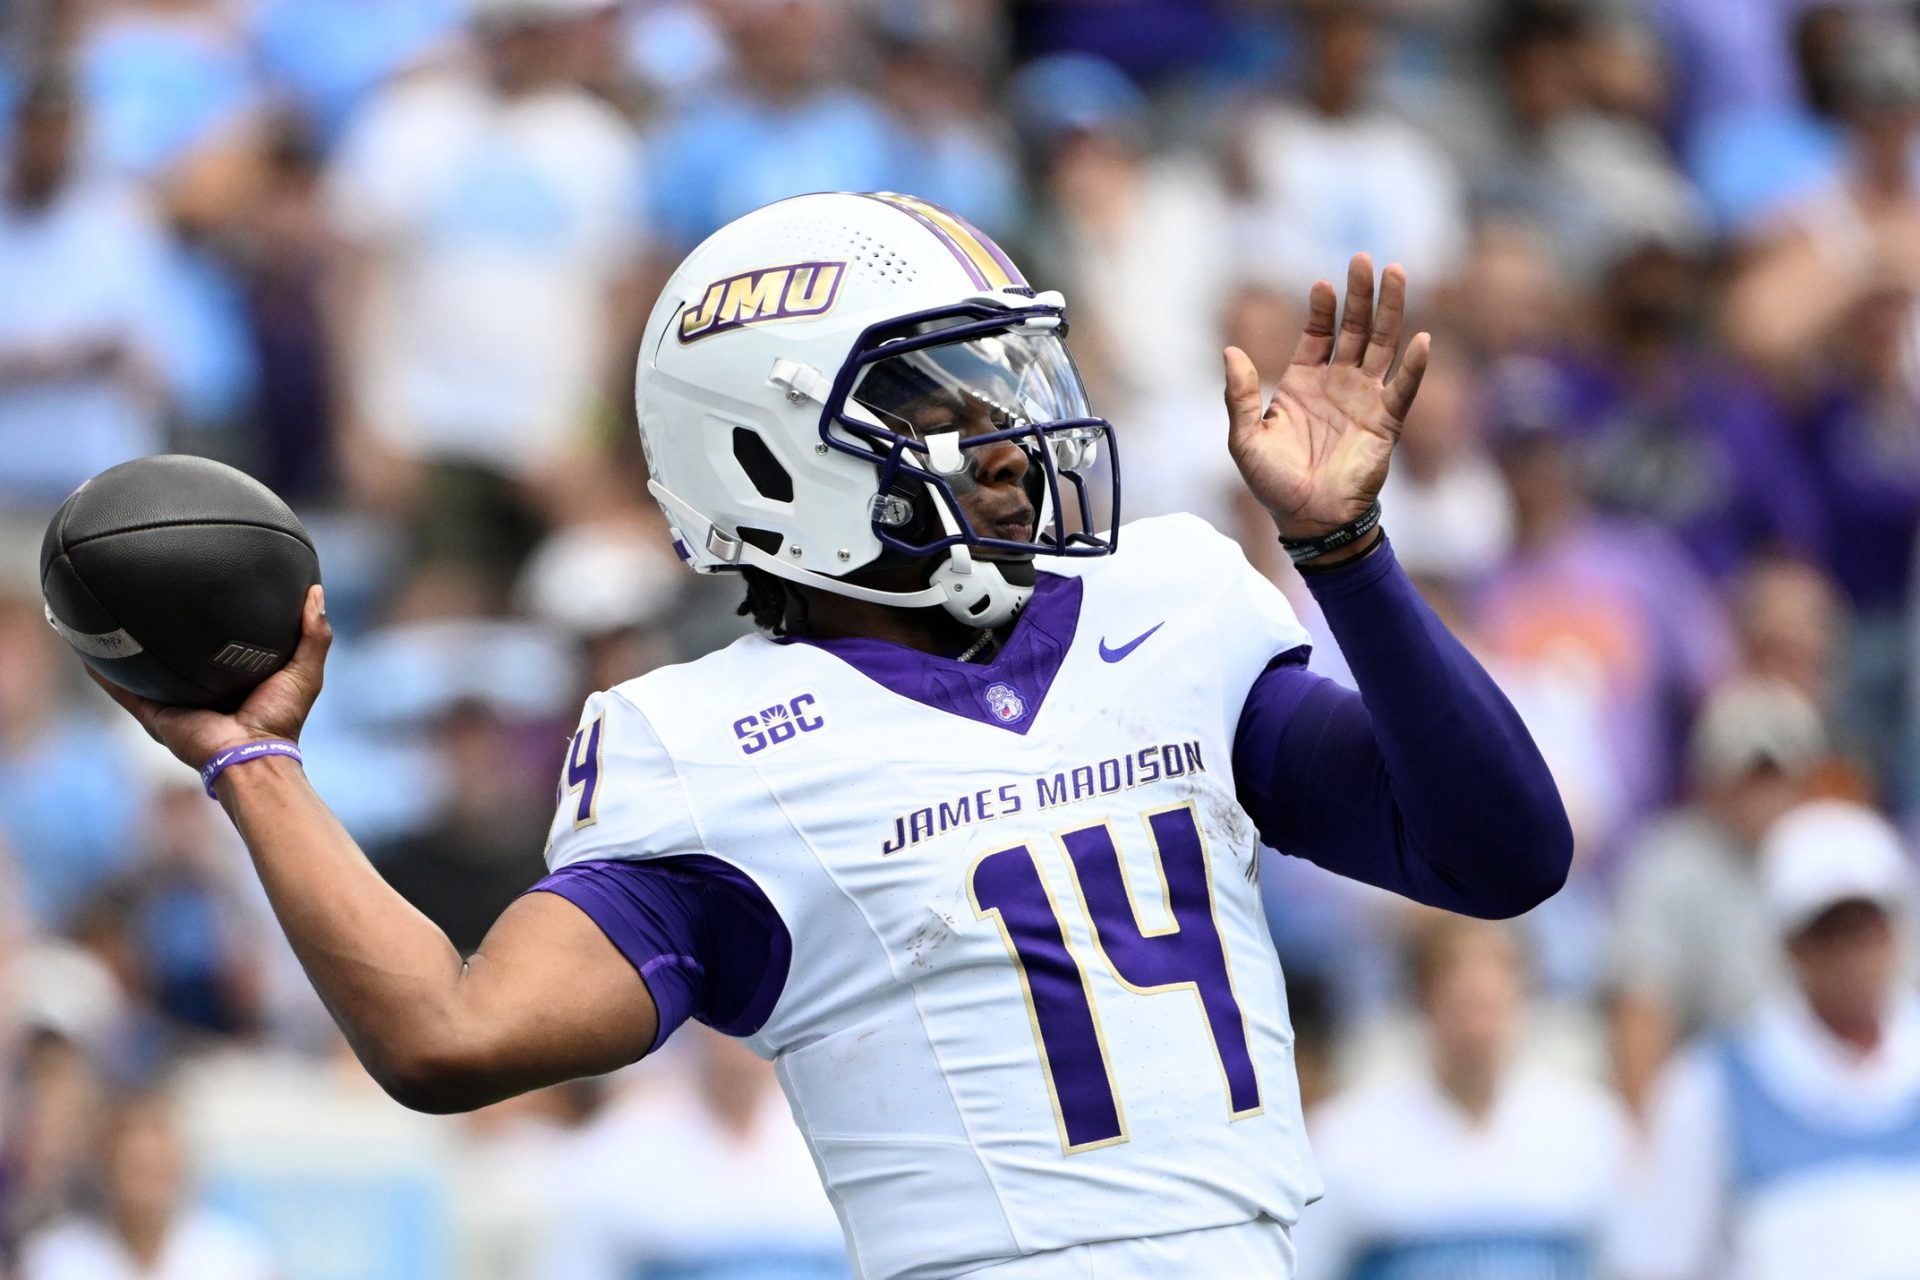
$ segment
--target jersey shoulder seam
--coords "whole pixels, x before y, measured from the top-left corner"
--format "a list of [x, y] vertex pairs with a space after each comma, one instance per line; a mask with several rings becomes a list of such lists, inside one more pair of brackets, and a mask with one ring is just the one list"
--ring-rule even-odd
[[695, 805], [691, 788], [687, 784], [674, 753], [669, 749], [650, 716], [638, 703], [621, 691], [623, 684], [607, 691], [608, 695], [625, 703], [642, 722], [658, 747], [671, 772], [681, 797], [681, 802], [702, 852], [729, 862], [744, 874], [749, 874], [712, 846], [698, 810]]

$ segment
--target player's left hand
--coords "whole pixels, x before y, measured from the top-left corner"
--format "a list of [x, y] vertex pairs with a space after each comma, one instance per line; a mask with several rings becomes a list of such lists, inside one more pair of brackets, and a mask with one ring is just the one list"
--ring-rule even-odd
[[1323, 535], [1361, 516], [1376, 499], [1387, 474], [1389, 460], [1427, 366], [1431, 338], [1424, 331], [1411, 339], [1396, 375], [1387, 379], [1398, 353], [1406, 292], [1406, 272], [1396, 264], [1386, 267], [1375, 306], [1373, 265], [1363, 252], [1350, 259], [1345, 309], [1336, 333], [1336, 293], [1328, 281], [1316, 281], [1309, 294], [1307, 324], [1292, 359], [1263, 413], [1260, 376], [1249, 357], [1236, 346], [1225, 349], [1230, 452], [1250, 490], [1271, 514], [1284, 538], [1309, 538]]

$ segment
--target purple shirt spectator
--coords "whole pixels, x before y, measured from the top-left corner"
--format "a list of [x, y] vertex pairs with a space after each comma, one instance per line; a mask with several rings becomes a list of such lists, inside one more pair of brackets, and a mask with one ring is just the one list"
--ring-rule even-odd
[[1661, 0], [1657, 7], [1659, 30], [1673, 63], [1674, 112], [1681, 135], [1688, 135], [1703, 120], [1760, 112], [1770, 112], [1799, 105], [1800, 87], [1793, 63], [1792, 36], [1799, 15], [1811, 6], [1811, 0]]
[[1500, 659], [1519, 665], [1560, 668], [1594, 686], [1602, 709], [1604, 735], [1615, 757], [1621, 785], [1621, 831], [1671, 797], [1686, 713], [1726, 673], [1732, 657], [1731, 638], [1721, 602], [1694, 562], [1662, 531], [1642, 524], [1591, 516], [1536, 547], [1519, 551], [1486, 581], [1476, 602], [1480, 636]]
[[1149, 81], [1203, 65], [1221, 52], [1228, 32], [1227, 6], [1216, 0], [1108, 0], [1098, 3], [1064, 4], [1026, 0], [1012, 6], [1016, 47], [1022, 59], [1069, 52], [1090, 53], [1114, 62], [1136, 78]]
[[1844, 554], [1835, 549], [1825, 563], [1856, 606], [1866, 610], [1899, 609], [1905, 604], [1912, 579], [1916, 533], [1920, 528], [1920, 405], [1905, 397], [1895, 400], [1870, 396], [1854, 386], [1834, 384], [1816, 399], [1807, 418], [1804, 439], [1808, 462], [1832, 529], [1844, 532]]
[[1757, 381], [1698, 355], [1682, 352], [1649, 376], [1636, 379], [1616, 365], [1578, 358], [1561, 361], [1567, 427], [1581, 449], [1589, 489], [1600, 508], [1650, 519], [1672, 532], [1712, 576], [1724, 579], [1753, 551], [1773, 545], [1816, 556], [1825, 542], [1819, 502], [1791, 445], [1788, 425], [1775, 402]]

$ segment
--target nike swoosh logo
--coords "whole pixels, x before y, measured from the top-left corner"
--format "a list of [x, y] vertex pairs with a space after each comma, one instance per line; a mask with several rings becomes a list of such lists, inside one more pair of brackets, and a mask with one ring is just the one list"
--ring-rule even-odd
[[1130, 641], [1116, 648], [1110, 648], [1103, 638], [1099, 646], [1100, 657], [1109, 664], [1123, 660], [1164, 625], [1164, 620]]

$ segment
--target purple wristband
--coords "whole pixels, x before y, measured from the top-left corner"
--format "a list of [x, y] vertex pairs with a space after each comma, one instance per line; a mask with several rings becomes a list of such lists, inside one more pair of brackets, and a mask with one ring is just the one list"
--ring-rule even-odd
[[225, 771], [232, 766], [268, 756], [286, 756], [300, 763], [303, 758], [297, 744], [286, 740], [261, 740], [238, 745], [216, 753], [201, 769], [201, 776], [209, 798], [217, 799], [213, 786], [216, 779]]

